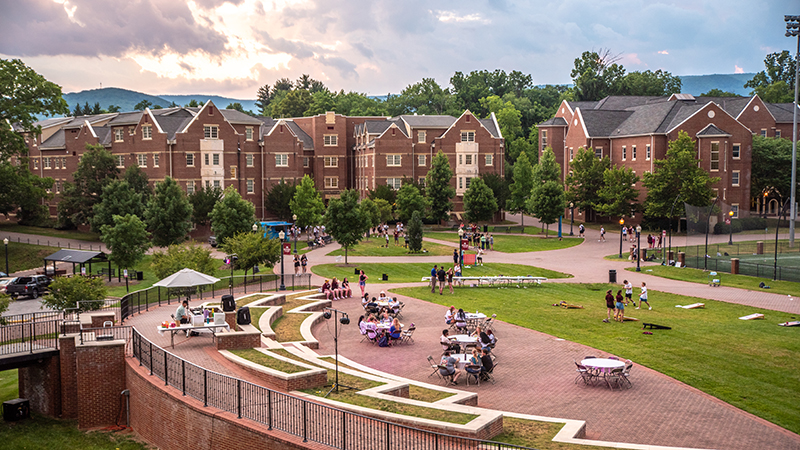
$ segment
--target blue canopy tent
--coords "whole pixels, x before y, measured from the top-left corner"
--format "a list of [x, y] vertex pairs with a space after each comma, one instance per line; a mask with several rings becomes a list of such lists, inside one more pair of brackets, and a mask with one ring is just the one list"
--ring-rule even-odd
[[274, 221], [272, 222], [259, 222], [258, 224], [262, 233], [262, 237], [272, 239], [279, 239], [279, 231], [283, 231], [288, 235], [290, 229], [293, 225], [293, 223], [286, 222], [282, 221]]

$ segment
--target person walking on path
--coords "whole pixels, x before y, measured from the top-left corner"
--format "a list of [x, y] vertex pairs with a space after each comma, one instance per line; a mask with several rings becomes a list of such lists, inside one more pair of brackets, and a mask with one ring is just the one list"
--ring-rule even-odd
[[366, 281], [368, 278], [363, 270], [360, 270], [359, 279], [359, 286], [361, 290], [362, 294], [362, 298], [364, 296], [365, 292]]
[[632, 306], [636, 306], [636, 302], [632, 300], [633, 288], [632, 284], [628, 280], [624, 280], [623, 282], [625, 291], [625, 304], [627, 305], [629, 301], [634, 305]]
[[437, 275], [439, 286], [440, 295], [443, 295], [443, 290], [447, 275], [444, 269], [444, 266], [442, 266], [437, 270]]
[[293, 260], [294, 258], [294, 264], [295, 276], [299, 276], [300, 274], [300, 268], [301, 264], [299, 258], [297, 254], [295, 254]]
[[605, 242], [605, 231], [604, 227], [601, 226], [600, 231], [600, 238], [599, 242]]
[[[615, 304], [611, 289], [609, 289], [606, 294], [605, 298], [607, 309], [607, 318], [602, 320], [605, 323], [610, 323], [611, 316], [614, 311]], [[616, 313], [614, 313], [615, 319], [616, 317]]]
[[458, 249], [454, 249], [453, 252], [453, 259], [454, 265], [458, 265], [459, 261]]
[[437, 277], [437, 269], [438, 269], [437, 265], [434, 265], [431, 271], [430, 278], [431, 276], [431, 293], [435, 293]]
[[455, 267], [453, 267], [448, 270], [446, 274], [447, 276], [447, 281], [450, 292], [452, 294], [454, 293], [453, 284], [454, 271]]
[[585, 227], [583, 223], [582, 222], [579, 226], [579, 237], [583, 238], [584, 236], [585, 231]]
[[627, 240], [627, 227], [622, 226], [622, 238], [623, 240]]
[[494, 241], [493, 236], [491, 233], [489, 236], [489, 241], [490, 249], [493, 250], [494, 250]]
[[302, 272], [304, 274], [308, 273], [307, 272], [308, 259], [306, 255], [307, 254], [303, 254], [301, 258]]
[[622, 291], [618, 290], [616, 297], [616, 301], [615, 305], [616, 307], [615, 320], [620, 322], [624, 322], [624, 310], [625, 306], [623, 300]]
[[640, 305], [635, 308], [639, 310], [642, 303], [646, 303], [648, 305], [648, 309], [652, 311], [652, 306], [650, 305], [648, 301], [648, 297], [646, 283], [642, 282], [641, 292], [639, 300], [640, 300], [639, 304]]

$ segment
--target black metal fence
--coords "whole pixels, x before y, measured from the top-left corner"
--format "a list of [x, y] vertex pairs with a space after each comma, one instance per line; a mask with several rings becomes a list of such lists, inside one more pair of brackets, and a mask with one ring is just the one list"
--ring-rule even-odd
[[58, 311], [4, 316], [0, 325], [0, 355], [7, 355], [23, 353], [32, 353], [38, 350], [53, 349], [58, 349], [58, 336], [62, 329], [65, 313]]
[[125, 340], [125, 352], [126, 356], [132, 356], [132, 332], [133, 330], [131, 326], [116, 326], [112, 327], [84, 328], [80, 329], [80, 337], [79, 339], [80, 345], [90, 342], [98, 341], [121, 340]]
[[154, 375], [163, 380], [166, 386], [170, 386], [208, 406], [214, 407], [260, 423], [277, 430], [303, 438], [303, 442], [310, 441], [340, 449], [393, 450], [529, 449], [527, 447], [442, 434], [413, 428], [356, 414], [275, 391], [238, 379], [207, 370], [172, 354], [152, 343], [134, 329], [132, 333], [134, 357]]
[[[43, 246], [50, 246], [64, 248], [61, 244], [60, 240], [55, 239], [46, 239], [38, 238], [34, 239], [17, 237], [16, 240], [10, 236], [6, 237], [12, 242], [40, 245]], [[105, 251], [105, 248], [101, 245], [95, 245], [91, 243], [81, 244], [80, 241], [76, 247], [71, 247], [72, 243], [68, 241], [64, 241], [67, 249], [73, 249], [95, 251]]]
[[[714, 271], [731, 273], [731, 259], [741, 257], [739, 263], [739, 274], [778, 280], [800, 282], [800, 269], [795, 261], [790, 265], [787, 258], [800, 260], [800, 256], [797, 249], [788, 248], [788, 241], [779, 241], [777, 248], [777, 265], [775, 262], [776, 242], [765, 241], [759, 250], [757, 242], [746, 242], [729, 244], [708, 244], [708, 254], [704, 245], [700, 245], [676, 248], [676, 252], [681, 251], [686, 252], [686, 266]], [[758, 258], [759, 262], [747, 261], [754, 258]]]

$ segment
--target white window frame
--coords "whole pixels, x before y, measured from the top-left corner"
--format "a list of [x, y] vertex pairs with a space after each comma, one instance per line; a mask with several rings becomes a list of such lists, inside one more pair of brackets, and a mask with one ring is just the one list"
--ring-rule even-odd
[[212, 165], [217, 166], [219, 166], [221, 158], [219, 153], [213, 153], [212, 156]]
[[153, 167], [159, 167], [160, 161], [160, 153], [154, 153], [153, 156]]
[[254, 155], [252, 154], [246, 154], [246, 166], [249, 167], [254, 167]]
[[142, 128], [142, 139], [145, 140], [152, 140], [152, 126], [150, 125], [143, 125]]
[[425, 187], [426, 178], [424, 177], [419, 177], [418, 179], [418, 183], [421, 187]]
[[281, 154], [277, 154], [275, 155], [276, 161], [276, 167], [289, 167], [288, 158], [288, 154], [283, 153]]
[[471, 154], [465, 154], [464, 165], [471, 166], [469, 165], [473, 165], [473, 155]]
[[425, 143], [426, 141], [426, 131], [418, 131], [418, 143]]
[[114, 142], [124, 142], [124, 129], [122, 128], [114, 128]]
[[598, 159], [602, 159], [603, 155], [603, 148], [601, 147], [596, 147], [594, 150], [595, 155]]
[[391, 177], [387, 178], [387, 185], [394, 190], [399, 190], [402, 184], [402, 178], [396, 177]]
[[542, 130], [542, 148], [546, 148], [547, 146], [547, 139], [548, 141], [547, 130], [545, 129]]
[[493, 154], [486, 154], [485, 157], [485, 165], [488, 166], [493, 166]]
[[732, 218], [739, 218], [739, 204], [737, 203], [732, 203], [731, 206], [731, 211], [735, 214], [733, 214]]
[[323, 160], [324, 167], [329, 168], [333, 168], [338, 167], [338, 156], [325, 156], [324, 155]]
[[637, 149], [636, 145], [632, 145], [631, 148], [631, 157], [632, 155], [631, 161], [636, 161], [637, 157]]
[[737, 160], [741, 159], [741, 144], [739, 143], [733, 143], [732, 146], [732, 159]]
[[461, 133], [461, 142], [475, 142], [475, 131], [473, 130], [462, 130]]
[[651, 158], [652, 152], [651, 146], [652, 145], [648, 144], [646, 146], [646, 159], [648, 162]]
[[210, 157], [209, 159], [210, 154], [206, 153], [204, 155], [204, 162], [203, 162], [205, 166], [209, 166], [210, 164]]
[[761, 129], [761, 136], [763, 137], [767, 137], [767, 129]]
[[[719, 172], [720, 161], [720, 157], [719, 142], [717, 141], [713, 141], [710, 143], [709, 162], [709, 171], [714, 172]], [[716, 159], [713, 157], [716, 153]], [[716, 162], [716, 168], [713, 166]], [[716, 146], [716, 152], [714, 149]]]
[[137, 154], [136, 157], [137, 165], [142, 168], [146, 168], [147, 166], [147, 155], [145, 154]]
[[39, 160], [38, 158], [34, 158], [33, 161], [34, 169], [38, 169], [39, 167]]
[[574, 157], [574, 149], [575, 148], [571, 147], [569, 149], [569, 160], [570, 162], [573, 161]]
[[740, 171], [738, 170], [733, 170], [732, 173], [731, 179], [731, 183], [733, 187], [739, 187], [741, 182], [740, 175]]
[[323, 137], [324, 146], [337, 146], [338, 144], [338, 134], [325, 134]]
[[47, 170], [51, 169], [51, 157], [43, 157], [43, 168]]
[[209, 140], [215, 140], [219, 138], [219, 125], [210, 124], [208, 125], [204, 125], [204, 139]]
[[418, 155], [418, 166], [426, 166], [427, 160], [427, 155]]
[[247, 194], [254, 194], [254, 180], [252, 179], [247, 179], [246, 182], [246, 190]]
[[114, 155], [115, 157], [116, 163], [116, 167], [119, 168], [124, 168], [125, 166], [124, 155]]
[[186, 184], [186, 188], [187, 194], [191, 195], [192, 194], [195, 192], [195, 181], [193, 180], [189, 180]]
[[245, 132], [246, 140], [248, 141], [252, 141], [253, 139], [254, 131], [253, 127], [246, 127]]
[[189, 167], [193, 167], [195, 166], [194, 157], [194, 153], [186, 153], [186, 166]]
[[780, 129], [776, 129], [774, 135], [775, 138], [781, 138], [781, 131]]
[[308, 168], [310, 165], [310, 158], [308, 157], [303, 157], [303, 166], [304, 168]]
[[621, 160], [624, 161], [628, 160], [627, 159], [627, 148], [626, 146], [622, 146], [622, 156]]
[[324, 177], [324, 188], [327, 189], [338, 189], [339, 184], [338, 181], [338, 177], [332, 176], [328, 177]]
[[398, 167], [402, 166], [402, 155], [398, 154], [390, 154], [385, 156], [387, 161], [386, 163], [387, 167]]
[[471, 180], [475, 177], [465, 177], [465, 189], [469, 189], [469, 188], [471, 184]]
[[213, 180], [213, 187], [222, 189], [222, 184], [220, 180]]

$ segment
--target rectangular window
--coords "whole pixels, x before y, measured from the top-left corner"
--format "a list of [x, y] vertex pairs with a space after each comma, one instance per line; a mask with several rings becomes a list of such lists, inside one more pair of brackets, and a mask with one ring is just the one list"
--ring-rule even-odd
[[719, 142], [711, 142], [710, 161], [710, 171], [719, 171]]
[[246, 166], [249, 167], [254, 167], [254, 155], [252, 154], [247, 154], [246, 157]]
[[603, 151], [602, 147], [599, 147], [594, 149], [595, 151], [595, 155], [598, 159], [602, 159], [603, 155]]
[[206, 165], [206, 166], [210, 165], [210, 158], [208, 153], [204, 154], [204, 165]]
[[194, 167], [194, 154], [192, 153], [187, 153], [186, 156], [186, 163], [187, 167]]
[[56, 158], [58, 157], [54, 158], [54, 168], [56, 169], [60, 169], [61, 167], [60, 162], [60, 158]]
[[154, 153], [153, 156], [153, 166], [155, 167], [159, 167], [160, 159], [160, 154], [158, 153]]
[[731, 205], [731, 211], [734, 213], [732, 217], [734, 218], [738, 218], [739, 217], [738, 212], [739, 214], [739, 204], [734, 203], [734, 204]]
[[418, 179], [418, 183], [420, 187], [425, 187], [426, 179], [425, 177], [419, 177]]
[[458, 179], [458, 187], [459, 189], [463, 189], [463, 179], [464, 178], [460, 177]]
[[767, 135], [767, 129], [761, 129], [761, 135], [762, 137], [766, 137]]
[[472, 177], [465, 177], [465, 188], [468, 189], [469, 189], [471, 182]]
[[637, 158], [637, 148], [634, 144], [631, 148], [631, 151], [632, 161], [635, 161]]
[[218, 126], [214, 125], [205, 125], [204, 128], [204, 138], [207, 139], [218, 139]]
[[310, 158], [308, 157], [303, 157], [303, 166], [304, 168], [308, 168], [310, 164]]
[[252, 141], [253, 139], [253, 127], [246, 127], [245, 133], [246, 135], [246, 140], [248, 141]]
[[276, 167], [288, 167], [288, 154], [276, 154]]
[[221, 188], [221, 184], [220, 180], [214, 180], [213, 182], [213, 186], [216, 188]]
[[426, 166], [426, 156], [428, 155], [418, 155], [418, 166]]
[[338, 177], [325, 177], [324, 180], [324, 187], [327, 189], [338, 189]]
[[58, 180], [60, 181], [56, 181], [56, 193], [60, 193], [62, 189], [62, 181]]
[[541, 131], [542, 141], [542, 148], [546, 148], [547, 146], [547, 142], [548, 138], [547, 134], [547, 130], [543, 130]]
[[402, 179], [400, 178], [387, 178], [387, 185], [393, 189], [396, 190], [400, 189], [402, 181]]
[[474, 155], [468, 154], [466, 154], [465, 157], [465, 165], [471, 165], [473, 164], [472, 157]]
[[124, 132], [123, 128], [115, 128], [114, 131], [114, 141], [117, 142], [123, 142], [124, 138]]
[[622, 148], [622, 159], [624, 162], [627, 158], [627, 149], [624, 145]]
[[124, 156], [122, 155], [115, 155], [116, 163], [116, 167], [119, 168], [123, 168], [125, 167], [124, 160]]
[[493, 164], [493, 156], [492, 154], [489, 154], [485, 155], [485, 165], [488, 166], [492, 166]]
[[142, 134], [143, 140], [148, 140], [152, 139], [152, 126], [150, 125], [143, 125], [142, 128]]
[[147, 155], [145, 154], [138, 154], [137, 157], [137, 163], [139, 167], [147, 167]]
[[62, 159], [62, 168], [66, 169], [67, 167], [67, 159], [68, 158], [64, 157]]
[[740, 154], [741, 144], [735, 143], [732, 146], [732, 158], [735, 159], [740, 159]]
[[324, 167], [338, 167], [338, 157], [334, 156], [326, 156], [323, 158], [324, 162]]
[[44, 169], [51, 169], [51, 158], [49, 157], [43, 157], [43, 165]]
[[220, 154], [216, 153], [212, 154], [212, 163], [215, 167], [216, 166], [220, 165]]
[[230, 169], [231, 179], [236, 179], [237, 177], [237, 167], [235, 166], [231, 166]]
[[475, 131], [461, 131], [461, 142], [474, 142], [475, 140]]
[[38, 158], [34, 158], [36, 159], [33, 159], [34, 169], [38, 169], [39, 167], [39, 162]]
[[337, 146], [338, 144], [338, 135], [334, 134], [330, 134], [328, 135], [324, 135], [324, 146]]
[[130, 137], [135, 135], [135, 126], [129, 126], [128, 129]]
[[575, 148], [571, 147], [569, 149], [569, 161], [573, 161], [574, 157], [574, 149]]
[[194, 194], [195, 190], [195, 181], [193, 180], [189, 180], [191, 181], [187, 181], [186, 190], [187, 188], [187, 194], [190, 194], [188, 195]]
[[648, 143], [648, 145], [646, 145], [646, 160], [650, 160], [651, 158], [651, 147]]
[[775, 138], [780, 138], [781, 136], [781, 130], [777, 129], [775, 131]]
[[252, 179], [248, 179], [246, 182], [247, 189], [247, 193], [249, 194], [253, 194], [254, 192], [254, 180]]
[[387, 155], [387, 166], [392, 167], [396, 167], [401, 166], [401, 163], [402, 159], [401, 155]]
[[740, 184], [740, 171], [736, 170], [735, 169], [732, 173], [731, 181], [733, 187], [738, 187]]
[[418, 143], [425, 143], [426, 141], [426, 131], [418, 131]]
[[459, 154], [458, 157], [458, 164], [461, 165], [463, 164], [463, 155]]

